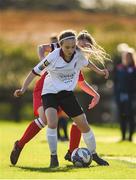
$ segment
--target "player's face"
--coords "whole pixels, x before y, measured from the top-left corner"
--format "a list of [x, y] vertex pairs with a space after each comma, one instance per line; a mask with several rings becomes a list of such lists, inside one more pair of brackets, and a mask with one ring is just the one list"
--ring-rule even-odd
[[67, 58], [71, 58], [71, 57], [76, 49], [76, 40], [74, 39], [66, 39], [68, 40], [64, 40], [62, 45], [61, 46], [62, 49], [65, 57]]
[[130, 66], [134, 64], [133, 60], [132, 55], [126, 52], [126, 53], [123, 54], [123, 59], [122, 60], [124, 65], [126, 66]]
[[84, 47], [90, 48], [90, 42], [89, 44], [88, 40], [84, 39], [85, 40], [77, 40], [77, 46], [81, 47], [82, 48], [86, 48]]

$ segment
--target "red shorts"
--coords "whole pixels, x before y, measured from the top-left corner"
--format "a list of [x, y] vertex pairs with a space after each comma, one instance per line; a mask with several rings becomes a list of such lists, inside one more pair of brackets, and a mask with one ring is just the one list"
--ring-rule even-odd
[[39, 116], [38, 109], [41, 105], [42, 107], [42, 100], [41, 95], [43, 86], [44, 80], [47, 74], [46, 72], [45, 72], [38, 81], [37, 81], [33, 91], [33, 108], [34, 116]]
[[42, 91], [34, 91], [33, 94], [33, 108], [34, 116], [39, 116], [38, 109], [41, 105], [42, 106], [41, 92]]

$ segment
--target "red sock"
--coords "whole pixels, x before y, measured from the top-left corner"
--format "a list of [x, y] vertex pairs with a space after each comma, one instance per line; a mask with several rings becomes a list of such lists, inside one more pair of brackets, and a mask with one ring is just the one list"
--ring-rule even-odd
[[18, 146], [21, 148], [23, 148], [25, 144], [31, 140], [41, 129], [42, 128], [38, 128], [40, 127], [34, 122], [36, 121], [32, 121], [29, 125], [21, 138], [18, 142]]
[[74, 152], [72, 151], [76, 148], [78, 148], [80, 142], [81, 136], [81, 132], [77, 126], [78, 125], [72, 124], [71, 130], [70, 133], [70, 138], [69, 151], [72, 152]]

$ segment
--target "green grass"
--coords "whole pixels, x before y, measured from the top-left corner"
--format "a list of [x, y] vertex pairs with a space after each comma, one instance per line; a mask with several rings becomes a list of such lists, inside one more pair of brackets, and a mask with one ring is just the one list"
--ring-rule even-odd
[[[64, 160], [64, 156], [67, 151], [68, 147], [68, 142], [58, 142], [58, 152], [60, 164], [60, 168], [52, 169], [48, 168], [49, 164], [49, 153], [48, 144], [45, 140], [45, 130], [43, 130], [30, 142], [26, 145], [21, 154], [18, 164], [14, 167], [10, 165], [9, 157], [13, 146], [13, 142], [20, 137], [27, 126], [28, 122], [16, 124], [17, 123], [5, 122], [1, 121], [0, 124], [0, 178], [6, 179], [10, 178], [11, 179], [96, 179], [136, 179], [136, 136], [134, 137], [135, 143], [125, 142], [118, 142], [120, 135], [120, 130], [116, 127], [109, 127], [91, 126], [95, 134], [97, 143], [97, 150], [101, 156], [105, 157], [109, 161], [110, 165], [109, 167], [102, 167], [98, 166], [93, 162], [90, 168], [77, 168], [73, 167], [72, 163], [68, 162]], [[80, 146], [85, 146], [82, 140]]]

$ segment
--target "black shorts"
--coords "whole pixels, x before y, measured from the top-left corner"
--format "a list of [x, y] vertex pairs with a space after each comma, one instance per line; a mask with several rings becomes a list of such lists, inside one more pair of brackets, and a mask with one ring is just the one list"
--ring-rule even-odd
[[71, 91], [62, 91], [56, 94], [49, 93], [49, 94], [42, 95], [42, 98], [44, 109], [46, 109], [50, 107], [52, 107], [58, 110], [59, 107], [61, 107], [64, 112], [70, 117], [75, 117], [79, 115], [83, 114], [83, 110], [80, 106], [73, 92]]

